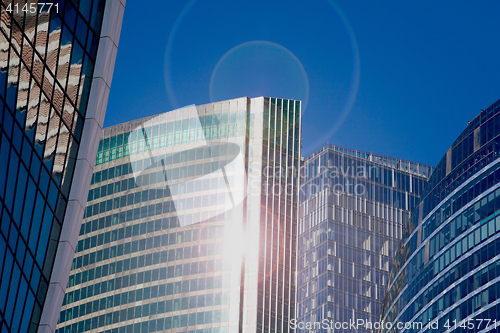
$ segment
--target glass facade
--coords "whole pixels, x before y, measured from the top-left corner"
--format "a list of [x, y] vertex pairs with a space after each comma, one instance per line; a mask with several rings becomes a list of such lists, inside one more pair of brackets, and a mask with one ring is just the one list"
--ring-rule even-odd
[[95, 70], [103, 61], [100, 43], [106, 5], [104, 0], [72, 1], [56, 1], [49, 3], [3, 0], [0, 4], [0, 217], [0, 331], [16, 333], [54, 330], [64, 291], [58, 286], [61, 279], [67, 281], [71, 260], [62, 260], [63, 255], [72, 256], [71, 248], [66, 241], [72, 225], [80, 223], [83, 213], [74, 216], [77, 193], [87, 191], [91, 174], [74, 176], [81, 169], [81, 161], [91, 156], [80, 147], [88, 146], [86, 133], [93, 127], [86, 122], [88, 117], [103, 114], [104, 110], [90, 110], [90, 105], [101, 90], [93, 86]]
[[305, 160], [301, 173], [298, 249], [299, 253], [298, 268], [298, 309], [296, 321], [291, 324], [300, 332], [375, 332], [369, 329], [355, 328], [348, 324], [361, 320], [374, 323], [378, 321], [382, 301], [394, 255], [399, 246], [403, 227], [408, 221], [410, 213], [434, 168], [426, 165], [339, 147], [328, 145]]
[[[413, 210], [410, 222], [404, 233], [403, 241], [390, 276], [388, 292], [385, 298], [381, 318], [392, 325], [392, 330], [387, 327], [383, 331], [419, 332], [424, 331], [454, 331], [485, 332], [498, 330], [496, 321], [500, 316], [500, 237], [500, 187], [500, 99], [478, 115], [460, 135], [439, 163], [426, 188], [417, 207]], [[404, 327], [404, 323], [416, 323], [415, 326]]]
[[88, 201], [58, 326], [58, 332], [100, 332], [119, 333], [160, 332], [164, 331], [209, 333], [249, 331], [282, 332], [288, 330], [288, 322], [295, 310], [295, 284], [296, 240], [300, 144], [300, 101], [261, 97], [252, 99], [244, 98], [185, 108], [104, 129], [99, 146]]

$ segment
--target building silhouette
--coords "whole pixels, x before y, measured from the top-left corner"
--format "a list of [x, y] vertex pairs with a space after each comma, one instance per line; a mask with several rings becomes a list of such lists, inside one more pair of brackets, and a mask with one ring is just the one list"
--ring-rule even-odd
[[410, 222], [403, 234], [402, 248], [398, 252], [389, 280], [388, 291], [385, 297], [381, 317], [390, 327], [384, 326], [381, 331], [401, 332], [438, 331], [460, 332], [468, 330], [477, 332], [498, 331], [498, 319], [500, 315], [500, 219], [498, 215], [500, 211], [500, 165], [499, 161], [500, 143], [500, 99], [472, 120], [445, 154], [438, 165], [412, 214]]
[[295, 271], [300, 142], [300, 102], [273, 98], [245, 98], [189, 107], [105, 128], [100, 142], [85, 214], [58, 328], [58, 332], [214, 332], [289, 332], [288, 322], [295, 312]]
[[96, 1], [60, 1], [50, 4], [5, 1], [1, 3], [0, 32], [0, 210], [1, 217], [0, 240], [0, 326], [3, 332], [55, 332], [84, 209], [98, 142], [94, 137], [101, 131], [117, 47], [124, 6], [120, 1]]
[[301, 174], [300, 213], [298, 243], [298, 312], [294, 325], [299, 332], [374, 332], [373, 329], [354, 328], [349, 323], [361, 321], [377, 323], [394, 255], [399, 246], [403, 227], [408, 221], [410, 213], [434, 167], [421, 164], [331, 145], [327, 145], [304, 161]]

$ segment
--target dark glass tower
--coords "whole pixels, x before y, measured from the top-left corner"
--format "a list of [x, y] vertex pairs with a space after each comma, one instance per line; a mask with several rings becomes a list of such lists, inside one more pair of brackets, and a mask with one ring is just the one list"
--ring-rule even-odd
[[381, 305], [394, 255], [399, 247], [403, 226], [408, 222], [410, 211], [414, 206], [432, 170], [431, 166], [339, 147], [328, 145], [305, 160], [301, 174], [299, 235], [298, 288], [298, 308], [297, 319], [293, 324], [299, 332], [373, 332], [373, 330], [355, 329], [349, 323], [361, 321], [377, 322]]
[[[410, 222], [403, 235], [402, 247], [398, 252], [390, 277], [388, 291], [384, 300], [381, 317], [392, 330], [385, 326], [383, 332], [465, 332], [498, 332], [500, 313], [500, 138], [500, 99], [480, 113], [459, 136], [443, 157], [429, 181], [418, 205], [413, 211]], [[404, 327], [405, 322], [411, 325]]]
[[45, 4], [29, 1], [3, 1], [0, 5], [0, 212], [0, 331], [5, 332], [54, 332], [66, 286], [85, 204], [98, 142], [95, 138], [100, 134], [114, 65], [124, 5], [117, 1], [92, 0], [72, 1], [57, 1]]
[[87, 206], [58, 328], [59, 332], [143, 333], [148, 332], [289, 332], [288, 322], [295, 312], [295, 276], [298, 191], [298, 167], [300, 152], [300, 102], [273, 98], [245, 98], [231, 100], [177, 110], [111, 127], [105, 129], [100, 144]]

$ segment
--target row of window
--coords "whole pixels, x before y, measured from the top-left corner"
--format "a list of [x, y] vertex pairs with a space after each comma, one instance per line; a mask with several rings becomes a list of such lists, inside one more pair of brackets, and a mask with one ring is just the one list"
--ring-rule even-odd
[[[115, 194], [121, 192], [159, 183], [164, 185], [152, 190], [158, 193], [151, 193], [152, 199], [166, 197], [173, 195], [200, 191], [210, 189], [225, 188], [226, 184], [224, 178], [216, 178], [193, 181], [182, 184], [177, 184], [176, 189], [171, 189], [176, 185], [165, 186], [164, 182], [172, 180], [179, 180], [184, 178], [197, 177], [201, 177], [212, 173], [227, 165], [227, 161], [216, 162], [194, 165], [186, 167], [177, 168], [136, 176], [138, 177], [129, 178], [89, 190], [88, 201], [94, 200]], [[227, 172], [228, 181], [231, 185], [233, 179], [232, 172]]]
[[[223, 189], [227, 188], [226, 180], [222, 177], [215, 177], [166, 186], [164, 182], [172, 176], [176, 180], [197, 176], [198, 177], [204, 176], [218, 170], [220, 166], [218, 162], [214, 162], [167, 170], [138, 176], [134, 178], [129, 178], [89, 190], [88, 201], [94, 200], [136, 188], [139, 188], [158, 183], [164, 184], [163, 186], [156, 188], [149, 189], [149, 199], [143, 199], [142, 201], [152, 200], [173, 195], [204, 191], [212, 189]], [[226, 172], [227, 182], [233, 184], [233, 172]]]
[[158, 167], [162, 167], [190, 161], [212, 158], [219, 158], [229, 156], [229, 160], [230, 160], [239, 153], [240, 148], [237, 144], [227, 143], [220, 145], [212, 145], [169, 154], [165, 154], [154, 157], [153, 160], [149, 158], [139, 160], [135, 160], [130, 162], [108, 168], [94, 173], [91, 180], [91, 185], [117, 177], [123, 176], [133, 172], [138, 173], [149, 168], [152, 169]]
[[[210, 207], [223, 205], [229, 200], [226, 200], [227, 193], [221, 193], [217, 194], [210, 194], [193, 197], [183, 198], [161, 202], [147, 206], [138, 207], [121, 212], [120, 216], [124, 215], [122, 221], [131, 221], [148, 217], [152, 217], [168, 213], [180, 212], [198, 207]], [[157, 194], [163, 192], [156, 190], [152, 191], [147, 190], [138, 192], [93, 204], [89, 204], [86, 209], [84, 218], [88, 218], [95, 215], [108, 212], [117, 209], [158, 199]], [[199, 222], [203, 212], [198, 211], [198, 213], [177, 216], [179, 222], [184, 219], [191, 221], [184, 221], [188, 224]], [[224, 184], [224, 178], [214, 178], [218, 184]], [[220, 189], [227, 189], [225, 183]], [[194, 217], [197, 216], [198, 220]]]
[[[421, 196], [423, 209], [414, 211], [414, 221], [422, 221], [436, 206], [441, 205], [443, 200], [457, 188], [489, 165], [500, 156], [500, 137], [497, 137], [482, 148], [469, 156], [462, 166], [453, 171], [448, 177], [446, 174], [446, 168], [444, 168], [446, 163], [446, 156], [443, 158], [430, 179], [428, 185]], [[442, 180], [446, 177], [446, 180]]]
[[[171, 199], [171, 195], [176, 195], [172, 193], [186, 194], [212, 190], [224, 193], [199, 196], [185, 200], [186, 208], [184, 208], [184, 199], [179, 199], [175, 201], [179, 203], [177, 210], [181, 209], [191, 209], [193, 204], [200, 206], [202, 205], [207, 206], [224, 204], [225, 200], [225, 192], [233, 183], [233, 177], [228, 175], [227, 180], [223, 177], [192, 181], [182, 184], [177, 184], [180, 186], [171, 186], [148, 189], [131, 193], [121, 196], [116, 196], [112, 199], [92, 204], [92, 200], [113, 194], [113, 184], [94, 189], [89, 190], [87, 211], [93, 215], [103, 212], [145, 202], [151, 201], [165, 197], [165, 200]], [[114, 183], [115, 194], [120, 191], [120, 182]]]
[[[451, 243], [454, 239], [458, 237], [470, 228], [487, 217], [491, 216], [492, 214], [497, 215], [500, 213], [500, 188], [495, 193], [491, 193], [470, 207], [461, 214], [457, 216], [449, 222], [437, 233], [429, 240], [429, 257], [433, 257], [438, 252], [447, 244]], [[493, 209], [496, 205], [497, 209]]]
[[[140, 323], [132, 324], [102, 331], [105, 333], [143, 333], [154, 332], [148, 329], [155, 330], [157, 329], [156, 321], [153, 325], [151, 322], [157, 320], [153, 319], [149, 323], [148, 325], [144, 324], [144, 329], [141, 332], [142, 324]], [[219, 327], [211, 327], [203, 329], [193, 330], [187, 331], [187, 333], [237, 333], [237, 327], [235, 326], [230, 327], [224, 326]], [[83, 322], [79, 322], [65, 328], [65, 330], [61, 329], [56, 331], [56, 333], [77, 333], [84, 332], [85, 327]], [[159, 327], [158, 330], [162, 330]]]
[[[299, 243], [299, 249], [304, 253], [322, 242], [327, 238], [333, 240], [339, 240], [339, 236], [333, 231], [332, 222], [350, 225], [359, 230], [366, 230], [376, 237], [393, 242], [397, 239], [398, 245], [388, 247], [383, 249], [382, 255], [388, 255], [396, 251], [399, 246], [399, 240], [403, 225], [408, 221], [409, 212], [398, 209], [378, 203], [367, 202], [366, 207], [361, 200], [356, 208], [352, 209], [346, 204], [331, 204], [331, 199], [329, 204], [324, 204], [314, 211], [305, 216], [306, 209], [311, 205], [306, 204], [301, 206], [299, 229], [300, 236]], [[329, 222], [328, 231], [324, 230], [319, 231], [313, 228], [319, 226], [323, 228], [322, 224]], [[360, 244], [360, 248], [370, 248], [371, 244]], [[342, 233], [342, 240], [345, 236]]]
[[[82, 273], [89, 272], [88, 277], [89, 281], [110, 274], [118, 273], [132, 269], [140, 268], [163, 263], [186, 259], [196, 258], [206, 256], [221, 255], [223, 252], [223, 243], [214, 244], [205, 244], [175, 249], [171, 249], [116, 261], [102, 266], [98, 266]], [[73, 261], [72, 270], [80, 268], [110, 258], [123, 255], [123, 252], [117, 252], [123, 248], [120, 244], [117, 251], [113, 249], [109, 251], [109, 248], [81, 256], [77, 258]], [[195, 266], [200, 265], [200, 270], [196, 269], [197, 272], [210, 268], [209, 263], [211, 263], [213, 269], [214, 261], [206, 261], [192, 263], [191, 271], [195, 271]], [[70, 276], [67, 286], [72, 287], [73, 275], [78, 282], [77, 276], [81, 273], [77, 273]], [[138, 253], [138, 248], [125, 247], [126, 251], [136, 250]], [[223, 265], [218, 259], [216, 262], [216, 269]], [[134, 253], [135, 252], [129, 252], [125, 254]]]
[[405, 192], [393, 187], [388, 187], [379, 183], [363, 178], [352, 177], [348, 175], [344, 176], [340, 175], [330, 179], [328, 173], [324, 173], [306, 183], [302, 184], [299, 192], [301, 202], [303, 202], [320, 192], [328, 188], [338, 192], [342, 192], [380, 202], [398, 208], [405, 210], [411, 210], [418, 202], [418, 195], [412, 192]]
[[[174, 216], [153, 221], [145, 222], [113, 230], [85, 238], [79, 240], [77, 246], [76, 253], [98, 246], [119, 240], [145, 234], [147, 229], [149, 234], [153, 232], [152, 225], [155, 227], [154, 231], [165, 230], [178, 227], [181, 222], [178, 216]], [[175, 232], [149, 237], [134, 242], [139, 242], [138, 249], [149, 249], [150, 248], [176, 244], [193, 241], [218, 238], [223, 237], [223, 227], [212, 227]], [[114, 247], [111, 249], [117, 249], [113, 252], [123, 253], [123, 248], [124, 244], [119, 244], [118, 248]], [[137, 248], [137, 245], [133, 242], [132, 248]], [[89, 225], [90, 221], [84, 224]], [[109, 252], [109, 249], [103, 249]], [[95, 219], [92, 223], [97, 222]]]
[[[119, 240], [154, 232], [173, 228], [172, 225], [177, 225], [177, 216], [154, 220], [135, 224], [112, 230], [86, 238], [81, 238], [78, 242], [76, 253], [86, 250], [92, 247], [109, 243], [116, 240]], [[162, 246], [194, 241], [219, 238], [223, 238], [224, 226], [212, 226], [197, 229], [185, 230], [162, 235], [157, 235], [162, 237]], [[111, 227], [112, 222], [118, 221], [118, 216], [116, 219], [110, 216], [83, 223], [80, 232], [80, 236], [99, 230], [106, 228]], [[153, 242], [149, 239], [144, 241]], [[164, 238], [168, 235], [168, 240]]]
[[239, 124], [246, 124], [247, 112], [245, 111], [236, 111], [238, 112], [225, 113], [202, 116], [184, 119], [156, 125], [143, 127], [137, 129], [130, 132], [126, 132], [118, 135], [103, 139], [99, 143], [98, 152], [115, 148], [131, 142], [136, 142], [142, 139], [150, 139], [169, 134], [180, 133], [186, 131], [203, 128]]
[[[357, 270], [364, 270], [364, 267], [369, 267], [369, 270], [373, 272], [374, 276], [371, 281], [379, 281], [378, 275], [386, 277], [389, 267], [390, 257], [381, 255], [380, 252], [372, 252], [358, 248], [344, 245], [340, 243], [326, 242], [316, 247], [316, 249], [300, 257], [298, 263], [299, 269], [306, 275], [308, 267], [313, 270], [316, 274], [320, 274], [324, 271], [328, 270], [336, 270], [344, 273], [349, 272], [349, 275], [356, 276], [364, 276], [364, 273], [357, 273]], [[341, 269], [347, 262], [351, 266], [347, 272]], [[395, 247], [398, 242], [394, 242]], [[323, 267], [323, 261], [325, 266]]]
[[[121, 158], [149, 151], [156, 150], [188, 143], [201, 142], [208, 140], [213, 140], [244, 136], [247, 127], [245, 123], [237, 124], [201, 128], [183, 131], [151, 138], [145, 137], [140, 132], [138, 142], [126, 141], [124, 145], [97, 153], [96, 161], [96, 165], [98, 165], [120, 159]], [[249, 136], [253, 138], [253, 127], [250, 128]], [[135, 133], [136, 131], [131, 132]]]
[[[446, 258], [443, 265], [442, 261], [440, 267], [446, 267], [450, 261], [452, 261], [462, 253], [461, 248], [468, 249], [482, 241], [486, 237], [490, 236], [500, 229], [500, 217], [497, 221], [498, 226], [496, 228], [494, 217], [500, 213], [500, 189], [499, 189], [478, 201], [473, 205], [450, 221], [438, 232], [429, 240], [429, 253], [430, 261]], [[422, 268], [425, 264], [424, 255], [425, 247], [422, 247], [410, 261], [406, 269], [408, 273], [412, 276]], [[447, 245], [454, 242], [455, 238], [460, 238], [471, 228], [476, 230], [469, 233], [469, 246], [467, 246], [467, 237], [462, 239], [462, 246], [459, 241], [443, 254], [441, 254], [436, 258], [432, 258], [437, 254]], [[495, 214], [494, 205], [499, 204], [499, 209]], [[485, 222], [484, 218], [491, 219], [488, 223]], [[484, 230], [488, 225], [491, 230]], [[478, 223], [482, 223], [482, 230], [479, 226]], [[457, 249], [457, 254], [455, 257], [455, 246]], [[476, 237], [472, 237], [475, 232]], [[447, 255], [450, 251], [450, 256]]]
[[381, 299], [378, 300], [373, 297], [370, 297], [366, 295], [353, 293], [347, 288], [340, 286], [335, 287], [327, 287], [322, 290], [316, 290], [311, 297], [305, 300], [301, 301], [301, 305], [303, 313], [308, 312], [317, 307], [320, 306], [328, 301], [340, 306], [344, 306], [353, 310], [356, 310], [374, 314], [380, 314]]
[[340, 147], [331, 145], [327, 145], [326, 147], [322, 148], [322, 150], [332, 149], [337, 152], [339, 152], [350, 155], [356, 157], [369, 160], [374, 162], [380, 164], [393, 168], [408, 172], [415, 173], [419, 175], [424, 177], [428, 177], [432, 173], [433, 167], [414, 162], [402, 160], [385, 156], [378, 155]]
[[350, 210], [354, 212], [364, 213], [374, 218], [382, 218], [387, 219], [391, 222], [397, 222], [400, 224], [408, 221], [401, 217], [401, 215], [405, 215], [409, 217], [409, 212], [383, 203], [378, 200], [370, 199], [340, 191], [330, 187], [325, 187], [323, 190], [307, 200], [301, 202], [301, 211], [299, 217], [303, 217], [312, 212], [327, 204], [336, 206], [343, 209], [345, 211]]
[[[183, 242], [198, 241], [198, 230], [193, 230], [192, 234], [190, 229], [182, 232], [159, 235], [136, 240], [110, 247], [94, 252], [88, 253], [82, 256], [76, 256], [73, 260], [73, 265], [81, 267], [81, 263], [89, 262], [91, 264], [126, 254], [142, 251], [169, 245], [179, 244]], [[135, 237], [138, 228], [125, 227], [127, 228], [117, 229], [83, 239], [78, 240], [77, 253], [89, 249], [118, 240], [131, 237], [133, 229]], [[207, 252], [207, 247], [210, 254], [210, 248], [216, 246], [215, 244], [197, 244], [184, 250], [176, 249], [185, 254], [180, 257], [188, 258], [202, 256]], [[202, 239], [213, 239], [222, 237], [222, 231], [215, 235], [206, 233]], [[222, 243], [217, 243], [217, 249], [222, 246]], [[215, 230], [224, 230], [220, 227]], [[159, 255], [160, 251], [154, 254]]]
[[394, 187], [400, 190], [413, 193], [420, 194], [426, 183], [426, 178], [415, 175], [411, 175], [407, 172], [398, 170], [358, 158], [353, 158], [332, 151], [328, 151], [311, 160], [308, 160], [301, 171], [301, 176], [304, 183], [319, 176], [319, 174], [325, 172], [331, 176], [328, 178], [335, 178], [340, 176], [367, 179], [390, 187]]
[[[208, 261], [190, 263], [174, 266], [164, 267], [156, 269], [125, 275], [100, 282], [67, 292], [65, 300], [68, 304], [102, 293], [131, 286], [177, 277], [201, 274], [217, 272], [222, 272], [224, 264], [222, 260], [206, 260]], [[107, 276], [115, 273], [113, 270], [107, 271], [102, 275], [97, 276], [98, 271], [88, 270], [89, 274], [82, 274], [82, 283]], [[189, 280], [183, 286], [183, 291], [186, 287], [188, 291], [199, 290], [200, 286], [196, 287], [196, 284], [189, 287]], [[79, 276], [77, 273], [74, 280], [70, 281], [69, 287], [80, 284]], [[223, 280], [222, 287], [229, 287], [229, 280]], [[207, 280], [207, 285], [213, 285], [213, 278], [209, 277]], [[229, 267], [228, 262], [225, 267]], [[99, 270], [99, 275], [103, 272]]]
[[[448, 200], [440, 205], [440, 207], [430, 216], [426, 220], [422, 225], [422, 239], [425, 239], [445, 221], [456, 212], [482, 194], [500, 182], [500, 163], [498, 163], [486, 171], [479, 177], [465, 186]], [[495, 207], [500, 210], [500, 204], [494, 204], [492, 201], [488, 209], [491, 213]], [[410, 250], [413, 251], [421, 244], [416, 244], [416, 238], [412, 241]], [[475, 214], [482, 214], [486, 207], [476, 210]]]
[[[300, 255], [298, 263], [299, 271], [311, 264], [315, 267], [315, 262], [328, 255], [332, 255], [336, 257], [363, 265], [366, 265], [374, 269], [389, 271], [389, 264], [391, 257], [383, 254], [382, 248], [392, 247], [397, 248], [398, 244], [398, 240], [391, 240], [377, 235], [373, 238], [378, 238], [377, 243], [382, 245], [376, 246], [376, 251], [372, 251], [365, 249], [361, 246], [356, 247], [351, 244], [355, 243], [351, 240], [338, 242], [338, 235], [337, 242], [332, 242], [335, 237], [333, 222], [323, 223], [324, 228], [301, 235], [299, 241], [299, 249]], [[307, 245], [312, 242], [314, 246]], [[313, 238], [316, 238], [316, 242], [314, 242]], [[327, 226], [329, 230], [325, 230]], [[351, 245], [344, 246], [350, 243]]]
[[[500, 281], [488, 286], [482, 286], [480, 290], [473, 296], [467, 298], [467, 291], [472, 289], [467, 279], [440, 297], [429, 307], [412, 322], [418, 322], [427, 323], [433, 320], [444, 311], [448, 312], [438, 320], [439, 327], [445, 327], [446, 322], [453, 328], [455, 319], [458, 324], [470, 315], [478, 311], [487, 307], [494, 302], [500, 297]], [[487, 314], [491, 313], [487, 309], [481, 313], [471, 318], [485, 319], [490, 321], [484, 321], [481, 327], [475, 331], [477, 332], [495, 324], [494, 320], [497, 319], [500, 314], [495, 311], [494, 316], [490, 318]], [[410, 329], [405, 332], [412, 333], [417, 333], [420, 329]], [[477, 320], [474, 327], [478, 328]], [[448, 309], [453, 306], [453, 309]], [[459, 324], [455, 327], [460, 327]], [[401, 321], [405, 322], [403, 318]]]
[[[150, 302], [141, 306], [132, 307], [128, 308], [129, 319], [136, 319], [142, 316], [147, 316], [176, 311], [214, 306], [226, 305], [229, 304], [229, 292], [209, 294], [166, 300], [158, 299], [175, 294], [172, 284], [162, 285], [144, 288], [116, 294], [112, 296], [105, 297], [84, 303], [71, 308], [67, 308], [60, 313], [60, 323], [97, 312], [115, 307], [119, 307], [124, 308], [126, 305], [152, 299]], [[214, 285], [202, 285], [198, 284], [198, 291], [215, 289]]]
[[[119, 329], [115, 327], [114, 332], [138, 333], [161, 332], [165, 330], [197, 325], [208, 324], [215, 324], [229, 321], [229, 310], [222, 310], [208, 311], [163, 318], [154, 319], [124, 326]], [[59, 333], [85, 332], [113, 324], [116, 324], [128, 320], [128, 310], [124, 309], [96, 317], [59, 329]], [[213, 332], [228, 333], [228, 327], [221, 327], [220, 330], [215, 328], [205, 329], [205, 332]]]
[[[327, 285], [339, 287], [348, 287], [348, 290], [353, 293], [366, 294], [365, 288], [371, 287], [375, 288], [375, 284], [379, 285], [382, 292], [387, 280], [387, 273], [365, 265], [357, 265], [352, 262], [346, 261], [333, 257], [329, 256], [329, 258], [325, 258], [318, 263], [316, 269], [311, 268], [310, 275], [307, 268], [300, 273], [298, 278], [299, 282], [302, 287], [298, 293], [298, 298], [309, 297], [313, 291], [326, 287]], [[363, 280], [363, 285], [359, 284]], [[326, 272], [329, 274], [321, 274]]]
[[[438, 165], [436, 175], [432, 181], [431, 187], [432, 189], [446, 177], [448, 176], [446, 170], [448, 169], [452, 170], [469, 158], [469, 162], [465, 169], [462, 166], [461, 170], [454, 171], [455, 175], [452, 175], [452, 180], [461, 175], [464, 171], [468, 169], [476, 162], [480, 160], [476, 155], [476, 161], [472, 157], [477, 151], [477, 144], [480, 148], [480, 154], [487, 149], [485, 145], [491, 142], [500, 132], [500, 103], [497, 102], [491, 105], [474, 120], [460, 135], [455, 141], [451, 148], [451, 158], [449, 161], [445, 156]], [[447, 184], [441, 184], [437, 190], [441, 192], [445, 186], [450, 187], [452, 192], [454, 186], [453, 181], [447, 181]], [[498, 138], [496, 138], [497, 144], [496, 150], [498, 147]], [[489, 145], [488, 150], [493, 147]], [[426, 210], [424, 215], [428, 215]], [[450, 163], [451, 161], [451, 165], [446, 165]]]
[[[402, 295], [391, 311], [392, 315], [396, 310], [404, 308], [416, 293], [420, 292], [435, 276], [439, 276], [451, 264], [456, 265], [454, 270], [455, 274], [450, 278], [454, 279], [451, 283], [465, 275], [476, 267], [483, 264], [500, 253], [500, 238], [497, 237], [494, 241], [488, 243], [484, 242], [500, 231], [500, 216], [489, 221], [489, 222], [481, 224], [477, 228], [448, 249], [437, 258], [430, 262], [427, 269], [422, 272], [416, 280]], [[434, 297], [450, 285], [443, 285], [439, 280], [429, 287], [425, 288], [426, 293], [430, 291], [435, 291]], [[406, 320], [410, 318], [421, 308], [415, 307], [410, 307], [403, 315]], [[454, 259], [460, 257], [471, 249], [475, 251], [473, 255], [457, 263]], [[428, 304], [424, 300], [424, 293], [421, 293], [413, 303], [422, 304]], [[480, 246], [481, 242], [484, 245]]]
[[[339, 322], [355, 322], [359, 319], [363, 319], [366, 322], [374, 323], [379, 321], [378, 316], [362, 311], [357, 310], [352, 308], [348, 308], [344, 306], [330, 302], [325, 300], [323, 303], [318, 304], [312, 309], [298, 309], [298, 313], [297, 323], [301, 323], [301, 327], [305, 327], [306, 323], [322, 322], [320, 321], [325, 318], [329, 320], [333, 319]], [[361, 327], [354, 332], [359, 333], [371, 333], [364, 330]], [[296, 332], [306, 333], [310, 333], [312, 330], [303, 330], [297, 329]], [[338, 332], [354, 333], [347, 329], [342, 329], [337, 331]]]
[[[335, 280], [334, 282], [330, 281], [329, 283], [334, 283], [334, 285], [353, 285], [351, 289], [354, 293], [361, 286], [355, 285], [355, 281], [364, 281], [369, 284], [374, 283], [382, 286], [386, 283], [388, 275], [386, 272], [375, 267], [369, 266], [366, 262], [364, 265], [357, 264], [351, 261], [343, 260], [333, 256], [329, 256], [320, 260], [316, 265], [314, 264], [301, 271], [299, 278], [300, 283], [307, 284], [309, 279], [317, 276], [325, 272], [329, 271], [331, 275], [327, 278], [329, 279], [333, 276]], [[321, 288], [327, 285], [326, 276], [320, 277], [319, 280], [312, 282], [308, 282], [316, 284]]]

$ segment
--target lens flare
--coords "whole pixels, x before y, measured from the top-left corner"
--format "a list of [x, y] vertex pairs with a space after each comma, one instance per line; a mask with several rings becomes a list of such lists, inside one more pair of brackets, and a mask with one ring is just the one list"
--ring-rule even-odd
[[[336, 116], [328, 131], [323, 132], [323, 135], [318, 135], [304, 147], [303, 151], [313, 151], [324, 145], [324, 143], [336, 133], [348, 117], [356, 100], [360, 81], [360, 61], [358, 45], [352, 28], [344, 13], [334, 0], [325, 0], [330, 7], [339, 19], [348, 37], [350, 45], [350, 51], [352, 55], [352, 66], [348, 97], [347, 95], [340, 110], [335, 110]], [[271, 42], [257, 41], [243, 43], [234, 47], [230, 50], [220, 59], [213, 72], [210, 83], [210, 97], [212, 101], [227, 99], [227, 94], [225, 98], [220, 98], [223, 93], [221, 82], [225, 78], [229, 78], [233, 83], [237, 81], [226, 72], [234, 65], [230, 60], [237, 53], [243, 52], [246, 48], [249, 53], [253, 46], [254, 52], [259, 46], [272, 48], [271, 45], [280, 50], [288, 54], [289, 59], [293, 59], [299, 67], [303, 69], [302, 65], [291, 52], [280, 45]], [[164, 65], [164, 76], [167, 94], [170, 101], [173, 107], [177, 109], [181, 105], [177, 98], [172, 77], [172, 58], [176, 37], [180, 28], [191, 10], [199, 0], [191, 0], [184, 8], [178, 17], [169, 35], [166, 49]], [[309, 95], [309, 83], [307, 80], [307, 100]], [[304, 78], [299, 78], [299, 83], [305, 83]], [[286, 98], [296, 98], [291, 96], [276, 96]], [[229, 98], [238, 97], [235, 95], [231, 95]], [[254, 91], [258, 95], [258, 88]], [[305, 109], [305, 102], [303, 105], [303, 112]], [[318, 103], [315, 99], [314, 104]]]
[[309, 96], [309, 83], [305, 69], [297, 57], [290, 51], [281, 45], [267, 41], [249, 41], [236, 46], [224, 54], [218, 62], [212, 73], [210, 83], [210, 94], [211, 102], [233, 98], [239, 96], [257, 97], [262, 96], [270, 96], [303, 101], [301, 111], [305, 110]]

